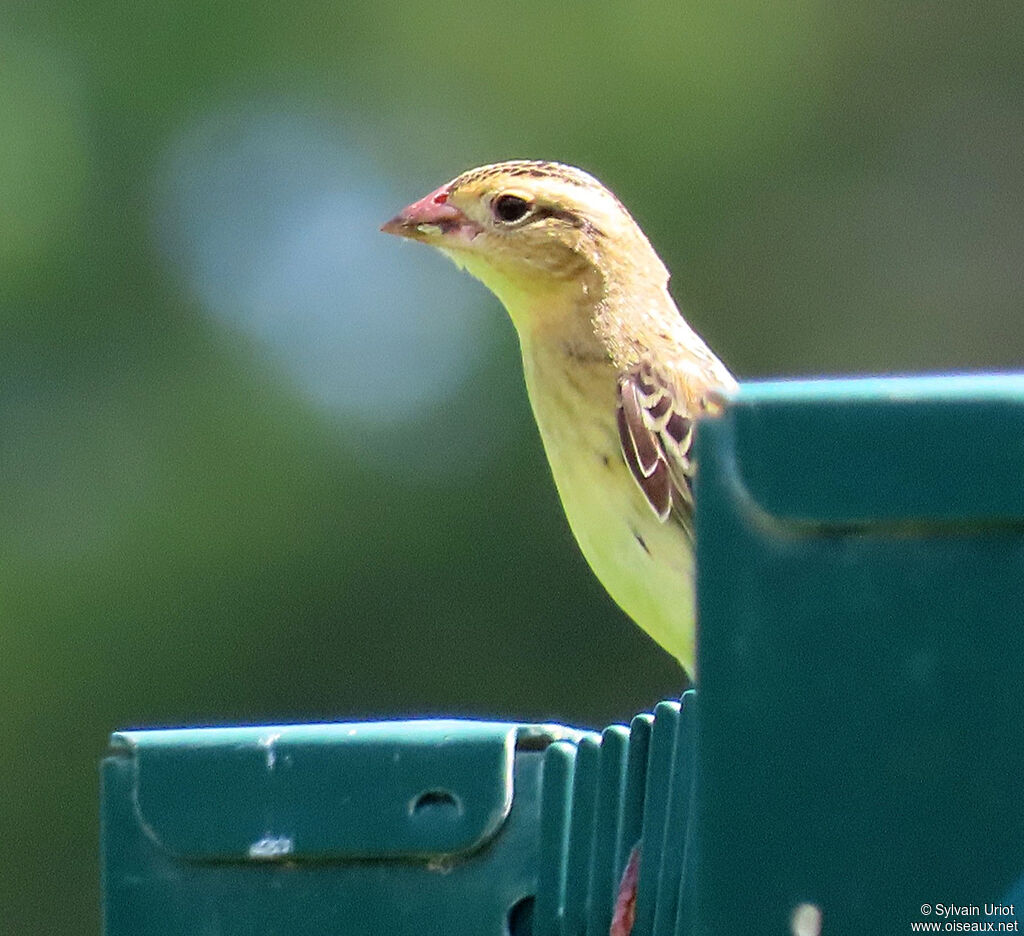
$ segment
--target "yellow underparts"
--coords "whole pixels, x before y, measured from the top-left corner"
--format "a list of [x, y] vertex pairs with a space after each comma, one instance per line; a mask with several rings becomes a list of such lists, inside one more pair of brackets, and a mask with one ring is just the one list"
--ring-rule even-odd
[[538, 336], [520, 330], [527, 389], [554, 478], [571, 528], [590, 567], [619, 606], [660, 645], [676, 657], [691, 676], [695, 674], [695, 610], [692, 549], [688, 535], [674, 519], [659, 520], [623, 461], [615, 417], [617, 382], [612, 364], [598, 355], [588, 356], [570, 342], [561, 343], [545, 328]]
[[452, 260], [483, 282], [503, 302], [519, 332], [527, 389], [559, 495], [576, 540], [595, 574], [618, 605], [663, 648], [676, 657], [690, 675], [695, 676], [695, 610], [692, 549], [690, 539], [676, 520], [660, 521], [643, 495], [622, 458], [616, 421], [617, 374], [595, 335], [592, 321], [582, 309], [590, 299], [581, 281], [530, 277], [525, 281], [496, 269], [490, 260], [471, 253], [451, 251]]

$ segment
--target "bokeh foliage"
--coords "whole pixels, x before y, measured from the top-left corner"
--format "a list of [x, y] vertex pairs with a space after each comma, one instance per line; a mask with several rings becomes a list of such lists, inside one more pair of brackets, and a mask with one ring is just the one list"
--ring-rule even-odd
[[[1024, 348], [1022, 14], [1016, 6], [913, 2], [681, 4], [669, 1], [593, 4], [327, 3], [43, 2], [0, 9], [0, 626], [5, 860], [0, 875], [0, 932], [43, 934], [98, 931], [96, 765], [109, 730], [128, 726], [462, 714], [605, 725], [679, 691], [680, 672], [612, 607], [576, 552], [558, 507], [522, 389], [514, 337], [496, 302], [445, 265], [380, 236], [372, 224], [470, 164], [515, 156], [556, 158], [592, 169], [632, 208], [675, 274], [674, 290], [696, 325], [741, 376], [1018, 367]], [[260, 279], [264, 255], [304, 199], [306, 171], [286, 171], [315, 144], [317, 185], [329, 190], [334, 156], [347, 167], [338, 203], [358, 221], [336, 237], [341, 288], [302, 299], [364, 329], [385, 280], [425, 263], [405, 307], [445, 330], [452, 295], [476, 316], [436, 367], [448, 374], [443, 389], [395, 407], [385, 366], [363, 373], [343, 334], [336, 368], [370, 391], [354, 412], [302, 383], [324, 375], [290, 367], [275, 342], [294, 328], [288, 297], [311, 277]], [[402, 342], [400, 318], [390, 344], [429, 376], [434, 356]], [[313, 243], [328, 287], [335, 225]], [[312, 316], [308, 341], [330, 326]]]

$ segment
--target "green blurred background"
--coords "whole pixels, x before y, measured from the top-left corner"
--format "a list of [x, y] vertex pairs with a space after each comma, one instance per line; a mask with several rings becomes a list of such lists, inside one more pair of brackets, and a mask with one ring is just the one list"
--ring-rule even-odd
[[1023, 354], [1024, 35], [1020, 4], [756, 2], [575, 4], [368, 3], [14, 2], [0, 10], [0, 676], [2, 695], [0, 933], [97, 933], [97, 761], [115, 727], [454, 714], [606, 725], [680, 691], [675, 664], [628, 624], [588, 574], [561, 516], [521, 385], [514, 333], [495, 299], [436, 255], [377, 233], [377, 225], [414, 198], [473, 164], [518, 156], [566, 160], [594, 171], [631, 207], [675, 275], [674, 291], [695, 324], [740, 376], [1017, 367]]

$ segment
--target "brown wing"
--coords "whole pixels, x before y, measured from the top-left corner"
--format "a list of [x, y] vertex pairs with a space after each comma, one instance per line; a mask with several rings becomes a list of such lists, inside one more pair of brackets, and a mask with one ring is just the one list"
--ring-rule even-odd
[[[690, 453], [696, 416], [708, 406], [707, 387], [702, 385], [697, 392], [685, 392], [670, 383], [646, 360], [619, 377], [618, 427], [624, 458], [645, 496], [660, 519], [664, 521], [674, 514], [686, 529], [690, 530], [693, 506], [692, 484], [693, 468]], [[690, 382], [684, 381], [685, 391], [690, 391]]]

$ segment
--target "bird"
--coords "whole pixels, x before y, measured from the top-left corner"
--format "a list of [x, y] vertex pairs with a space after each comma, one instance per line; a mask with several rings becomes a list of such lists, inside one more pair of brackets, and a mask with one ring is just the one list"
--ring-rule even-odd
[[718, 415], [737, 381], [683, 317], [668, 291], [669, 272], [635, 220], [613, 193], [585, 170], [551, 161], [511, 160], [469, 169], [412, 204], [382, 226], [382, 231], [433, 246], [490, 289], [504, 305], [518, 333], [528, 395], [558, 493], [574, 537], [593, 572], [623, 611], [679, 662], [692, 679], [696, 676], [693, 495], [693, 438], [698, 418]]

